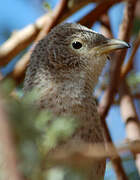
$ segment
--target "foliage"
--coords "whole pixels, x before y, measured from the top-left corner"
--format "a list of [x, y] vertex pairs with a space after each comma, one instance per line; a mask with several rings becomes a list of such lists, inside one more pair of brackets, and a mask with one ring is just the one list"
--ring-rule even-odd
[[[48, 152], [53, 148], [61, 141], [66, 140], [72, 134], [74, 130], [77, 126], [74, 119], [69, 117], [54, 117], [52, 113], [45, 110], [39, 110], [33, 105], [33, 101], [39, 98], [35, 90], [34, 90], [21, 98], [16, 99], [10, 96], [11, 91], [13, 90], [14, 84], [12, 80], [5, 80], [1, 86], [1, 90], [7, 100], [7, 109], [9, 114], [10, 120], [10, 124], [12, 127], [13, 132], [15, 137], [17, 150], [18, 150], [18, 154], [20, 159], [20, 168], [24, 175], [32, 179], [42, 179], [44, 175], [41, 169]], [[45, 162], [45, 166], [48, 164]]]

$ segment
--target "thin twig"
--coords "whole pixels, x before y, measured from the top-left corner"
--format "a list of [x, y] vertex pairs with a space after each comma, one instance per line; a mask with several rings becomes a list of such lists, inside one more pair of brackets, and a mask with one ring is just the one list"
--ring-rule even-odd
[[[62, 14], [64, 13], [65, 14], [65, 18], [69, 15], [71, 15], [73, 11], [79, 10], [82, 7], [87, 3], [88, 3], [88, 0], [85, 4], [85, 2], [81, 2], [80, 6], [78, 5], [77, 5], [67, 12], [64, 12], [66, 8], [66, 2], [68, 1], [61, 1], [55, 9], [53, 10], [52, 15], [48, 16], [51, 18], [49, 19], [48, 19], [47, 23], [44, 27], [40, 32], [36, 38], [35, 41], [36, 42], [44, 37], [50, 30], [53, 26], [60, 22], [60, 20], [64, 20], [62, 19], [64, 18]], [[17, 62], [13, 70], [8, 76], [9, 77], [14, 79], [17, 84], [18, 84], [23, 81], [27, 65], [29, 61], [29, 60], [32, 50], [30, 50]]]
[[29, 60], [30, 56], [32, 51], [31, 50], [29, 51], [25, 54], [23, 55], [21, 59], [17, 62], [12, 72], [7, 76], [4, 78], [12, 78], [15, 82], [17, 85], [21, 83], [24, 79], [25, 75], [25, 73]]
[[68, 17], [72, 15], [79, 10], [85, 6], [89, 3], [98, 1], [96, 0], [85, 0], [87, 1], [83, 0], [81, 1], [77, 2], [79, 1], [72, 1], [72, 3], [69, 3], [70, 1], [68, 3], [67, 7], [65, 8], [63, 13], [62, 16], [61, 15], [58, 19], [58, 23], [62, 22], [63, 21], [68, 18]]
[[[119, 52], [118, 52], [114, 58], [112, 62], [113, 62], [111, 68], [111, 75], [109, 87], [106, 90], [103, 97], [102, 98], [98, 109], [99, 109], [100, 116], [101, 116], [104, 120], [107, 115], [110, 107], [113, 102], [113, 99], [117, 89], [118, 89], [119, 84], [120, 80], [120, 74], [121, 66], [124, 60], [126, 53], [126, 51], [124, 50]], [[119, 35], [119, 39], [121, 39], [127, 42], [129, 41], [132, 27], [134, 18], [135, 5], [136, 5], [137, 0], [129, 0], [126, 4], [124, 18], [121, 26]]]
[[[112, 140], [107, 126], [105, 120], [105, 118], [107, 115], [110, 107], [113, 102], [113, 99], [116, 91], [119, 85], [120, 76], [120, 72], [121, 66], [125, 57], [126, 53], [126, 51], [122, 51], [115, 55], [117, 56], [112, 58], [116, 59], [113, 62], [111, 72], [111, 77], [109, 86], [106, 90], [104, 94], [103, 98], [102, 98], [98, 108], [102, 121], [103, 126], [105, 131], [105, 134], [107, 142], [112, 142]], [[129, 0], [126, 4], [124, 16], [122, 24], [120, 28], [119, 37], [119, 39], [121, 39], [128, 42], [129, 40], [132, 27], [133, 23], [136, 0], [135, 1], [131, 0]], [[127, 179], [127, 178], [121, 165], [121, 161], [118, 155], [117, 159], [112, 161], [113, 163], [114, 168], [117, 173], [118, 178], [124, 180], [122, 179]]]
[[[23, 58], [24, 59], [18, 60], [22, 62], [18, 63], [17, 61], [17, 64], [14, 69], [12, 73], [10, 75], [16, 82], [17, 80], [17, 83], [21, 82], [23, 79], [28, 61], [26, 58], [30, 57], [29, 53], [30, 54], [29, 52], [27, 56], [26, 54]], [[78, 4], [73, 7], [67, 11], [65, 10], [68, 8], [63, 9], [64, 15], [59, 16], [56, 24], [60, 22], [69, 16], [73, 13], [75, 12], [91, 1], [83, 1], [81, 2], [79, 3], [81, 4]], [[52, 14], [49, 15], [48, 22], [52, 23], [51, 22], [54, 16], [53, 15], [53, 11]], [[98, 14], [98, 8], [99, 10], [101, 5], [99, 5], [99, 7], [97, 7], [97, 11], [95, 7], [95, 15], [94, 13], [95, 17], [97, 12]], [[20, 66], [20, 64], [24, 64], [26, 66], [23, 66], [23, 71], [22, 68]], [[100, 11], [100, 15], [104, 13]], [[44, 34], [42, 30], [41, 34]], [[19, 66], [20, 70], [17, 69]], [[44, 27], [44, 31], [45, 33], [45, 29]], [[38, 38], [38, 39], [42, 39], [40, 38], [42, 37]], [[19, 35], [22, 36], [22, 34]], [[42, 36], [44, 35], [39, 35]], [[19, 72], [21, 73], [16, 73]], [[46, 31], [48, 31], [47, 29]], [[98, 18], [98, 15], [97, 16]]]
[[79, 23], [84, 25], [88, 27], [90, 27], [100, 18], [102, 14], [106, 13], [108, 9], [116, 3], [118, 3], [124, 0], [103, 0], [105, 1], [101, 1], [97, 7], [95, 8], [89, 13], [80, 20]]
[[53, 11], [53, 14], [52, 12], [51, 17], [47, 23], [46, 23], [41, 31], [37, 37], [35, 41], [37, 42], [43, 38], [43, 37], [47, 35], [50, 30], [57, 24], [59, 17], [61, 17], [61, 16], [64, 12], [64, 11], [67, 6], [67, 0], [60, 0], [60, 1], [56, 7]]
[[76, 144], [69, 147], [66, 146], [64, 147], [59, 148], [48, 154], [47, 157], [49, 160], [54, 161], [58, 163], [68, 164], [75, 165], [79, 167], [82, 166], [86, 166], [91, 163], [88, 162], [100, 161], [100, 160], [108, 158], [113, 159], [117, 157], [120, 153], [128, 152], [139, 153], [140, 151], [140, 141], [133, 141], [131, 142], [125, 143], [120, 146], [121, 147], [116, 147], [115, 152], [114, 150], [114, 146], [110, 143], [107, 144], [108, 148], [106, 151], [105, 145], [101, 143], [97, 144], [93, 144], [83, 143], [76, 145]]
[[135, 55], [140, 45], [140, 31], [138, 35], [138, 36], [134, 42], [134, 44], [132, 52], [130, 57], [126, 65], [122, 66], [121, 73], [121, 79], [125, 79], [124, 78], [132, 68], [133, 67], [133, 63]]
[[[119, 153], [116, 157], [111, 160], [113, 166], [116, 173], [117, 179], [127, 179], [127, 177], [123, 168], [120, 157], [119, 158]], [[105, 36], [109, 38], [113, 38], [113, 33], [112, 35], [111, 27], [108, 15], [106, 14], [105, 14], [100, 18], [101, 26], [102, 24], [101, 29], [101, 31]], [[110, 135], [109, 130], [106, 123], [105, 118], [103, 121], [103, 126], [105, 134], [107, 141], [111, 143], [114, 148], [114, 152], [115, 151], [115, 147], [112, 141], [112, 139]], [[111, 58], [113, 58], [113, 52], [111, 55]], [[107, 149], [109, 148], [106, 145]]]
[[0, 71], [0, 82], [3, 78], [3, 76]]
[[[140, 140], [140, 122], [137, 115], [136, 110], [134, 105], [132, 96], [131, 95], [130, 90], [125, 80], [121, 83], [120, 90], [120, 108], [122, 117], [125, 124], [126, 131], [127, 137], [130, 141], [136, 140]], [[140, 175], [140, 154], [135, 154], [136, 161], [136, 165], [139, 173]]]
[[140, 93], [137, 93], [133, 95], [133, 98], [140, 99]]
[[[53, 12], [48, 12], [50, 13], [47, 13], [38, 19], [37, 20], [34, 24], [29, 25], [23, 29], [19, 31], [14, 33], [5, 43], [0, 46], [0, 66], [4, 66], [9, 63], [10, 60], [14, 57], [21, 51], [27, 47], [32, 41], [34, 41], [40, 31], [46, 23], [46, 22], [50, 22], [53, 17]], [[73, 5], [71, 8], [65, 8], [64, 14], [63, 15], [59, 17], [58, 23], [62, 22], [65, 19], [87, 4], [92, 1], [88, 0], [87, 1], [83, 1], [78, 4]]]
[[109, 38], [113, 38], [112, 30], [111, 29], [110, 20], [108, 14], [109, 13], [104, 13], [106, 14], [103, 14], [99, 20], [101, 24], [101, 32], [104, 36]]
[[23, 29], [19, 31], [14, 33], [4, 44], [0, 46], [0, 66], [4, 66], [14, 57], [21, 51], [27, 47], [36, 37], [39, 32], [44, 24], [50, 19], [51, 13], [52, 12], [48, 13], [38, 19], [37, 20], [34, 24], [29, 25]]
[[[128, 180], [127, 176], [126, 175], [121, 162], [121, 158], [120, 158], [118, 153], [116, 152], [116, 156], [112, 159], [111, 160], [113, 167], [116, 173], [117, 179], [120, 180]], [[108, 143], [112, 144], [112, 146], [114, 149], [114, 151], [116, 151], [114, 143], [113, 143], [108, 127], [106, 123], [105, 119], [102, 119], [102, 124], [104, 131], [105, 138], [107, 142], [106, 141], [106, 146], [105, 146], [108, 152], [109, 146], [108, 148]]]

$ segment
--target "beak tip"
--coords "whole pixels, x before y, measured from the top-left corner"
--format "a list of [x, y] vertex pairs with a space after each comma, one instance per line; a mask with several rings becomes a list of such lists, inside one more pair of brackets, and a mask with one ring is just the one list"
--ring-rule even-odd
[[127, 48], [131, 48], [131, 46], [128, 42], [127, 44]]

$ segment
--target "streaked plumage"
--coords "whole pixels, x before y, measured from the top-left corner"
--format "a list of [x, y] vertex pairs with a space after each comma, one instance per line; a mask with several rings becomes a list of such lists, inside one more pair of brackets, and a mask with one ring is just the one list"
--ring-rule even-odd
[[[96, 143], [104, 141], [103, 133], [99, 116], [97, 112], [96, 103], [93, 96], [93, 90], [98, 80], [98, 78], [106, 62], [108, 53], [115, 49], [123, 48], [128, 46], [125, 42], [117, 40], [110, 40], [106, 38], [102, 35], [93, 31], [92, 30], [78, 24], [67, 23], [65, 24], [59, 25], [52, 29], [50, 33], [42, 40], [37, 44], [32, 54], [29, 65], [27, 70], [25, 79], [24, 84], [24, 89], [25, 93], [29, 91], [33, 88], [37, 88], [41, 96], [39, 100], [35, 103], [41, 108], [46, 108], [53, 112], [57, 116], [66, 115], [70, 116], [75, 117], [80, 121], [80, 127], [76, 130], [71, 139], [67, 143], [71, 143], [71, 141], [77, 144], [81, 141], [92, 143]], [[88, 179], [94, 179], [96, 180], [103, 177], [105, 168], [105, 162], [103, 159], [102, 163], [94, 163]]]

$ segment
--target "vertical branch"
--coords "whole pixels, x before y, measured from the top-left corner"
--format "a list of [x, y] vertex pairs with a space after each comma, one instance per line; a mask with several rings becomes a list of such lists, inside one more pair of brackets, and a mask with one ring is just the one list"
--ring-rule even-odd
[[[110, 107], [113, 102], [113, 99], [119, 85], [120, 75], [121, 66], [125, 57], [126, 53], [126, 51], [122, 51], [115, 55], [117, 56], [112, 58], [116, 59], [113, 62], [111, 70], [111, 77], [109, 86], [106, 90], [102, 99], [99, 105], [99, 110], [98, 108], [101, 117], [105, 132], [105, 134], [107, 142], [112, 142], [112, 140], [107, 126], [105, 120], [105, 118], [107, 115]], [[119, 39], [121, 39], [128, 42], [129, 40], [132, 27], [133, 24], [134, 14], [136, 3], [138, 1], [134, 0], [129, 0], [126, 4], [125, 9], [124, 16], [122, 24], [120, 28], [119, 37]], [[118, 179], [127, 179], [121, 164], [121, 159], [119, 157], [113, 160], [112, 161], [114, 168], [117, 174]]]
[[[105, 135], [106, 137], [104, 138], [108, 139], [106, 140], [112, 144], [112, 148], [115, 149], [112, 151], [116, 152], [116, 157], [111, 160], [112, 162], [112, 164], [116, 173], [117, 179], [122, 180], [124, 179], [125, 180], [127, 179], [127, 177], [122, 166], [120, 157], [119, 157], [118, 153], [117, 153], [114, 145], [112, 141], [112, 139], [110, 135], [109, 130], [106, 123], [105, 118], [102, 122], [104, 130]], [[109, 38], [113, 38], [113, 35], [111, 29], [110, 22], [109, 18], [107, 14], [105, 14], [101, 17], [100, 21], [102, 25], [101, 27], [101, 31], [105, 36]], [[106, 148], [108, 152], [109, 148], [107, 144], [106, 147]]]
[[[108, 127], [106, 123], [105, 118], [102, 122], [105, 134], [105, 137], [108, 143], [109, 142], [111, 143], [113, 148], [114, 148], [114, 153], [115, 151], [117, 156], [115, 158], [111, 159], [113, 167], [116, 173], [117, 179], [121, 180], [124, 179], [124, 180], [128, 179], [122, 166], [120, 157], [119, 157], [118, 153], [117, 153], [114, 145], [112, 141], [112, 139], [110, 135]], [[107, 14], [105, 14], [101, 17], [100, 22], [102, 26], [101, 27], [101, 31], [105, 36], [109, 38], [113, 38], [113, 34], [112, 34], [110, 22], [109, 18]], [[110, 148], [106, 145], [107, 150]], [[113, 59], [113, 54], [111, 56]]]
[[21, 174], [19, 173], [17, 160], [15, 147], [14, 144], [12, 137], [12, 136], [8, 122], [8, 120], [6, 112], [4, 106], [3, 100], [1, 97], [0, 102], [0, 179], [5, 180], [22, 180]]
[[101, 25], [101, 33], [105, 36], [109, 38], [113, 38], [112, 30], [111, 29], [110, 21], [109, 17], [107, 13], [106, 13], [102, 15], [99, 21], [100, 21]]
[[[133, 140], [140, 140], [140, 122], [139, 122], [135, 107], [133, 102], [133, 98], [132, 97], [128, 86], [125, 80], [121, 83], [120, 90], [120, 108], [122, 117], [125, 124], [127, 136], [128, 140], [132, 141]], [[140, 175], [140, 154], [134, 154], [134, 156], [136, 160], [136, 165], [139, 173]]]
[[0, 82], [3, 78], [3, 77], [0, 71]]
[[[99, 111], [102, 118], [104, 119], [107, 115], [110, 107], [113, 102], [114, 96], [118, 88], [120, 79], [120, 72], [121, 66], [124, 60], [126, 54], [126, 50], [125, 50], [118, 52], [114, 58], [113, 61], [111, 68], [111, 75], [110, 84], [108, 88], [106, 90], [102, 99], [101, 100], [99, 107]], [[128, 42], [130, 37], [132, 27], [134, 18], [134, 13], [136, 4], [136, 0], [129, 0], [126, 4], [124, 16], [122, 24], [120, 28], [119, 37], [119, 39], [121, 39]]]
[[[105, 138], [108, 144], [109, 143], [111, 143], [113, 148], [114, 148], [114, 152], [116, 152], [117, 156], [115, 158], [111, 159], [112, 164], [114, 169], [116, 173], [117, 179], [120, 180], [126, 180], [128, 179], [123, 168], [121, 163], [121, 159], [117, 153], [115, 147], [115, 146], [112, 141], [111, 134], [110, 136], [109, 130], [106, 123], [105, 119], [102, 119], [102, 124], [104, 131]], [[106, 149], [108, 152], [108, 148], [109, 149], [107, 144], [106, 145]]]
[[127, 64], [123, 66], [122, 65], [121, 72], [121, 79], [125, 78], [125, 77], [128, 73], [133, 67], [133, 63], [135, 55], [140, 45], [140, 31], [135, 41], [134, 40], [134, 44], [131, 56], [130, 57], [128, 60]]
[[[122, 166], [121, 161], [121, 160], [118, 153], [117, 153], [114, 145], [112, 141], [112, 139], [110, 135], [108, 127], [106, 123], [105, 118], [102, 122], [102, 123], [104, 130], [106, 140], [112, 144], [112, 148], [115, 149], [112, 151], [116, 152], [116, 157], [112, 159], [111, 158], [112, 164], [116, 173], [117, 179], [120, 180], [124, 180], [122, 179], [126, 180], [128, 179]], [[112, 34], [110, 22], [109, 18], [107, 14], [105, 14], [100, 18], [100, 22], [102, 26], [101, 27], [101, 31], [105, 36], [109, 38], [113, 38], [113, 34]], [[106, 148], [108, 152], [109, 148], [107, 144], [106, 147]], [[111, 57], [113, 58], [113, 53]]]

